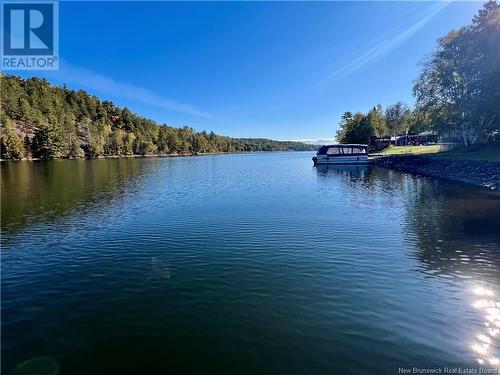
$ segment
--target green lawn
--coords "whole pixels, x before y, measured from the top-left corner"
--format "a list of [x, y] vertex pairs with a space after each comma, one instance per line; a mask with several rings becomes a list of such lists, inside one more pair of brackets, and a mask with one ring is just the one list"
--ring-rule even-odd
[[430, 154], [439, 152], [441, 146], [435, 145], [429, 146], [391, 146], [379, 152], [372, 154], [375, 155], [385, 156], [394, 155], [405, 155], [409, 154], [414, 155]]
[[470, 148], [460, 147], [450, 151], [444, 152], [440, 152], [440, 145], [422, 146], [391, 146], [380, 152], [372, 154], [374, 156], [408, 155], [430, 155], [428, 157], [448, 159], [473, 160], [500, 161], [500, 144], [490, 144], [484, 145], [471, 146]]

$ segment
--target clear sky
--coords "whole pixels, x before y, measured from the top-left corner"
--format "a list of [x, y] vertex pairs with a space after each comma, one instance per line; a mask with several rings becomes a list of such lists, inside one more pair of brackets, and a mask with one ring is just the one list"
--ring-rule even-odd
[[189, 125], [198, 130], [212, 130], [221, 134], [238, 137], [261, 137], [292, 140], [334, 138], [340, 116], [345, 111], [366, 111], [378, 102], [385, 106], [400, 100], [412, 105], [412, 83], [419, 71], [419, 62], [432, 51], [437, 39], [448, 31], [469, 23], [477, 10], [482, 6], [482, 2], [355, 2], [181, 2], [75, 2], [65, 1], [60, 3], [60, 45], [61, 67], [58, 72], [14, 72], [23, 76], [42, 75], [52, 82], [86, 90], [102, 99], [108, 99], [143, 116], [175, 126]]

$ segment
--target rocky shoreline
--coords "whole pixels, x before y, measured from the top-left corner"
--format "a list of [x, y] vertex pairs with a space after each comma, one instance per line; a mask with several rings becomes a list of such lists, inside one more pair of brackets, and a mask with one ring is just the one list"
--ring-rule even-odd
[[415, 174], [471, 184], [487, 188], [493, 190], [500, 190], [500, 162], [492, 161], [445, 159], [435, 158], [427, 156], [419, 156], [405, 155], [403, 156], [394, 156], [380, 157], [373, 159], [372, 163], [378, 166]]

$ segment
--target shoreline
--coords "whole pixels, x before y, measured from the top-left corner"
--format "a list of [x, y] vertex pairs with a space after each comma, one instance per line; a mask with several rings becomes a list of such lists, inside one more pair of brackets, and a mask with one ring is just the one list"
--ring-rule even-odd
[[295, 150], [277, 150], [273, 151], [246, 151], [224, 152], [195, 153], [191, 154], [159, 154], [137, 155], [118, 155], [100, 156], [93, 158], [79, 157], [75, 158], [69, 157], [58, 157], [49, 159], [39, 158], [33, 158], [11, 159], [0, 158], [0, 163], [17, 162], [48, 161], [53, 160], [97, 160], [101, 159], [142, 158], [167, 158], [204, 156], [217, 155], [247, 154], [266, 153], [275, 153], [298, 152], [312, 152], [314, 151], [304, 150], [299, 151]]
[[209, 155], [224, 154], [222, 153], [204, 153], [202, 154], [169, 154], [161, 155], [163, 154], [153, 155], [118, 155], [100, 156], [92, 158], [80, 157], [72, 158], [74, 157], [58, 157], [49, 159], [41, 158], [33, 158], [11, 159], [6, 159], [4, 158], [0, 159], [0, 162], [26, 162], [39, 161], [62, 160], [89, 160], [110, 159], [133, 158], [142, 158], [157, 157], [161, 158], [172, 157], [183, 157], [194, 156]]
[[407, 173], [464, 183], [497, 191], [500, 190], [500, 162], [491, 161], [453, 159], [444, 159], [427, 156], [405, 155], [391, 156], [383, 156], [372, 159], [372, 164], [384, 168], [392, 169]]
[[[407, 173], [441, 179], [473, 185], [495, 191], [500, 191], [500, 162], [496, 161], [491, 161], [460, 159], [452, 159], [436, 158], [429, 155], [392, 155], [388, 156], [376, 156], [370, 159], [371, 165], [383, 168], [392, 169]], [[141, 155], [123, 155], [101, 156], [94, 158], [55, 158], [51, 159], [33, 158], [25, 158], [17, 160], [13, 159], [0, 159], [0, 163], [19, 162], [28, 162], [58, 160], [89, 160], [110, 159], [133, 158], [170, 158], [217, 155], [243, 154], [262, 153], [287, 152], [301, 152], [299, 151], [290, 150], [286, 151], [254, 151], [222, 152], [187, 154], [163, 154]]]

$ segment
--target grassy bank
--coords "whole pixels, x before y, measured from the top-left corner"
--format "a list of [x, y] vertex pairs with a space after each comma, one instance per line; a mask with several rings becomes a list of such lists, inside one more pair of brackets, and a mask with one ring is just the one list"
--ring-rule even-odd
[[372, 155], [375, 156], [385, 156], [424, 155], [434, 158], [440, 159], [461, 160], [495, 161], [496, 162], [500, 161], [500, 144], [490, 144], [486, 145], [482, 145], [472, 146], [468, 148], [464, 147], [459, 147], [453, 150], [444, 152], [440, 152], [440, 145], [422, 146], [392, 146], [384, 150]]
[[436, 145], [430, 146], [391, 146], [372, 155], [377, 156], [381, 156], [402, 155], [420, 155], [438, 153], [440, 150], [440, 146]]

